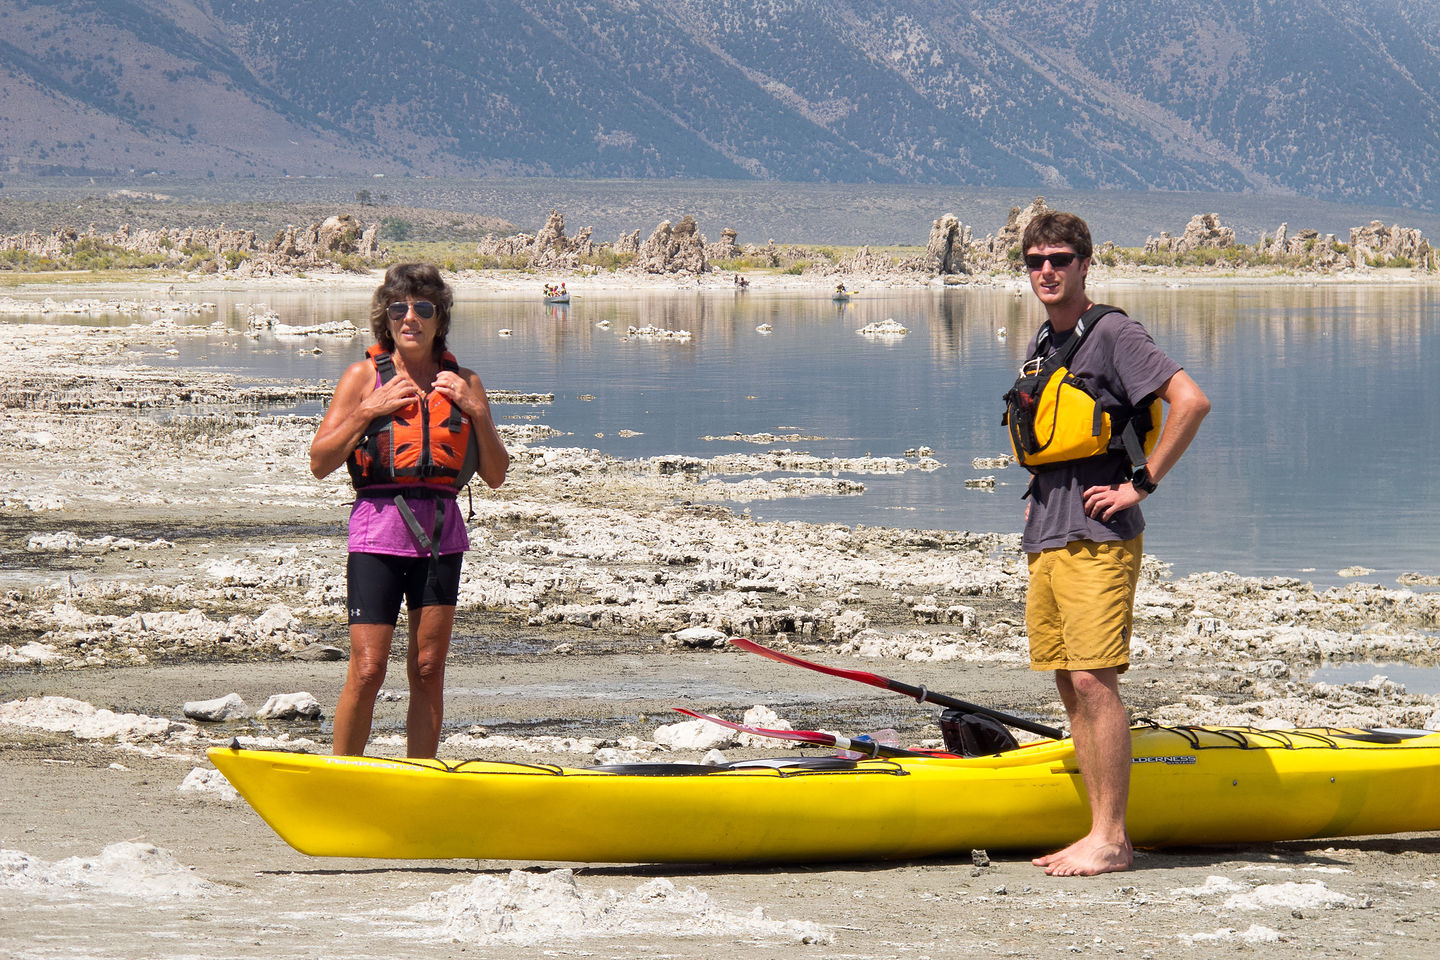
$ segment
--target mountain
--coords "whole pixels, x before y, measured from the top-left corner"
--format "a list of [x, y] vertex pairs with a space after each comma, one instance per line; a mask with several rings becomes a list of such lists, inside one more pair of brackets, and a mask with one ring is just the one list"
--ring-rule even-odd
[[0, 0], [5, 30], [0, 40], [0, 170], [72, 173], [147, 172], [188, 176], [434, 175], [748, 179], [845, 183], [925, 183], [1046, 188], [1292, 193], [1335, 201], [1383, 203], [1433, 211], [1440, 203], [1440, 5], [1402, 0], [1072, 0], [1051, 6], [1003, 0], [99, 0]]

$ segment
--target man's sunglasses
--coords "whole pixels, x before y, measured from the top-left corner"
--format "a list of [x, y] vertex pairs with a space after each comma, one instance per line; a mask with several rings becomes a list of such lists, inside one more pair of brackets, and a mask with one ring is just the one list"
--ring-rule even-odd
[[1054, 270], [1063, 270], [1078, 258], [1078, 254], [1071, 252], [1060, 252], [1062, 253], [1038, 254], [1026, 254], [1023, 258], [1026, 266], [1031, 272], [1042, 270], [1047, 259], [1051, 264]]
[[397, 322], [405, 318], [412, 307], [416, 315], [423, 320], [428, 320], [436, 315], [436, 306], [428, 300], [417, 300], [412, 303], [402, 302], [393, 302], [387, 305], [387, 314], [390, 321]]

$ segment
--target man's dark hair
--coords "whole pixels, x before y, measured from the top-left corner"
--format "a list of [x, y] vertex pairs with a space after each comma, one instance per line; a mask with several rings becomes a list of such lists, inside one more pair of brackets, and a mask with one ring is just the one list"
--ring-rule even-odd
[[1029, 222], [1022, 235], [1021, 248], [1022, 255], [1033, 247], [1047, 245], [1068, 245], [1083, 259], [1091, 258], [1093, 250], [1090, 232], [1084, 220], [1072, 213], [1056, 211], [1044, 211]]
[[390, 303], [410, 298], [430, 300], [436, 306], [438, 323], [433, 352], [438, 359], [446, 350], [446, 337], [450, 328], [453, 293], [435, 266], [427, 263], [400, 263], [389, 267], [381, 284], [374, 292], [371, 303], [370, 324], [377, 342], [388, 352], [393, 352], [395, 344], [388, 325], [387, 308]]

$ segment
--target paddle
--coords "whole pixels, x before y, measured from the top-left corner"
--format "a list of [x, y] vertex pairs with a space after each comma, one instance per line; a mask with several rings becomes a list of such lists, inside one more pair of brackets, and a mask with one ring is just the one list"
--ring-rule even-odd
[[872, 740], [851, 739], [819, 731], [784, 730], [754, 727], [734, 722], [681, 707], [672, 707], [675, 711], [694, 718], [711, 722], [752, 735], [803, 742], [866, 754], [871, 757], [929, 757], [935, 754], [917, 752], [881, 744]]
[[1066, 735], [1062, 730], [967, 702], [953, 697], [930, 691], [923, 686], [915, 686], [868, 672], [827, 666], [768, 648], [746, 638], [732, 638], [729, 643], [741, 649], [782, 662], [834, 676], [856, 681], [906, 695], [920, 702], [926, 702], [988, 716], [1005, 724], [1056, 740], [1064, 739]]

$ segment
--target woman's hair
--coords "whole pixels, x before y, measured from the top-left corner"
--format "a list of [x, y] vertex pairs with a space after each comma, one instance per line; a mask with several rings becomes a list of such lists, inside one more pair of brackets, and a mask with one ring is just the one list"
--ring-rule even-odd
[[1091, 234], [1085, 221], [1072, 213], [1056, 211], [1044, 211], [1029, 222], [1022, 235], [1020, 251], [1022, 255], [1034, 246], [1053, 245], [1069, 245], [1081, 259], [1089, 259], [1093, 252]]
[[377, 342], [387, 351], [395, 350], [395, 343], [390, 331], [387, 314], [388, 304], [412, 298], [429, 300], [436, 306], [438, 323], [434, 343], [434, 356], [439, 357], [447, 350], [446, 337], [450, 328], [453, 292], [442, 278], [438, 268], [428, 263], [399, 263], [387, 269], [383, 282], [372, 295], [370, 320], [371, 328]]

